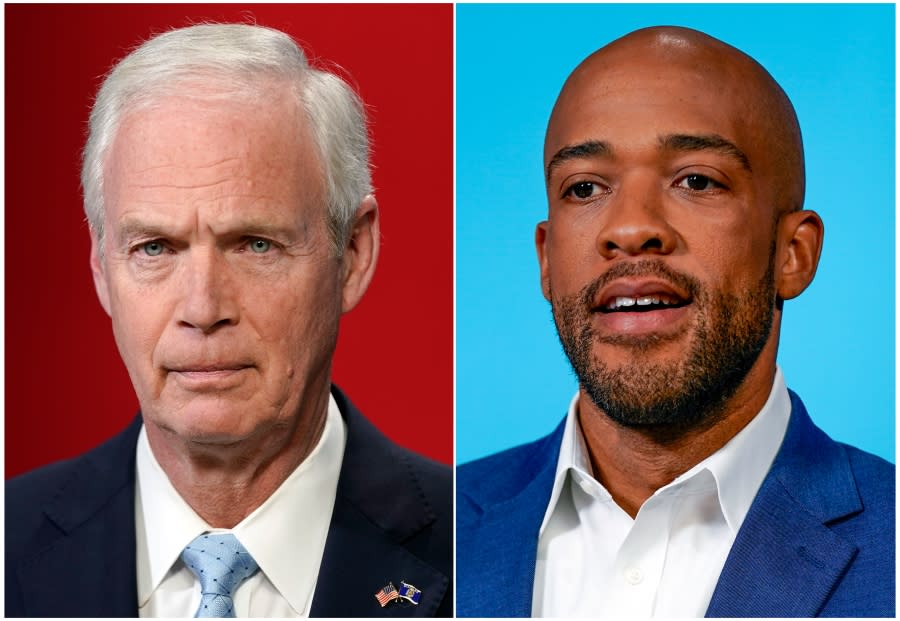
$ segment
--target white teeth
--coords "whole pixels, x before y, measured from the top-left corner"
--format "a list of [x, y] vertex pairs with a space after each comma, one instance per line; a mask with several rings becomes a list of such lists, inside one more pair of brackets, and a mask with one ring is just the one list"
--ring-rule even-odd
[[614, 310], [624, 307], [639, 306], [645, 306], [658, 304], [665, 305], [671, 305], [677, 303], [667, 298], [662, 298], [655, 296], [643, 296], [641, 297], [617, 297], [607, 305], [607, 309]]

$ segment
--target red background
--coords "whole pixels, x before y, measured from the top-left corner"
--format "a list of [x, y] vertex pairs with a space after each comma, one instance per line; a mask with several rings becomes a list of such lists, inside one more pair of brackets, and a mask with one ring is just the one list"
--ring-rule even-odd
[[248, 21], [277, 28], [294, 36], [312, 59], [319, 57], [345, 68], [368, 107], [373, 144], [374, 182], [382, 218], [382, 250], [375, 278], [360, 306], [343, 318], [333, 378], [378, 427], [397, 442], [448, 464], [452, 458], [452, 5], [39, 5], [6, 5], [5, 286], [5, 406], [6, 477], [85, 451], [122, 429], [139, 408], [113, 339], [109, 320], [96, 300], [89, 268], [89, 238], [81, 204], [79, 160], [90, 104], [102, 77], [116, 60], [152, 34], [202, 21]]

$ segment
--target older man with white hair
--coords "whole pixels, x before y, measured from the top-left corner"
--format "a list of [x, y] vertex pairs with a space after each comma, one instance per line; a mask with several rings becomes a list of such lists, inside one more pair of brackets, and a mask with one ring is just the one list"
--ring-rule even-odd
[[92, 111], [81, 176], [92, 243], [91, 263], [98, 299], [111, 318], [116, 341], [141, 405], [141, 413], [126, 431], [81, 458], [45, 467], [8, 482], [6, 497], [6, 616], [418, 616], [451, 614], [451, 478], [449, 470], [396, 446], [379, 433], [330, 382], [340, 316], [357, 305], [373, 276], [379, 248], [378, 212], [370, 181], [366, 124], [362, 103], [340, 78], [309, 66], [301, 49], [286, 34], [259, 26], [222, 24], [176, 29], [147, 41], [115, 66], [102, 85]]

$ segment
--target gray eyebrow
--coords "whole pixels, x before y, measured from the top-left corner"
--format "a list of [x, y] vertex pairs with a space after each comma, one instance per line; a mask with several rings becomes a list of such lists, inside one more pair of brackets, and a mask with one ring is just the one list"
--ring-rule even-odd
[[716, 134], [701, 135], [674, 134], [660, 137], [659, 142], [661, 149], [676, 151], [697, 151], [712, 150], [735, 159], [739, 164], [749, 172], [753, 172], [749, 160], [744, 152], [733, 143], [723, 137]]
[[580, 144], [566, 146], [557, 151], [552, 157], [548, 163], [546, 171], [546, 181], [548, 182], [554, 170], [568, 160], [590, 157], [612, 157], [612, 148], [609, 143], [602, 141], [588, 141]]

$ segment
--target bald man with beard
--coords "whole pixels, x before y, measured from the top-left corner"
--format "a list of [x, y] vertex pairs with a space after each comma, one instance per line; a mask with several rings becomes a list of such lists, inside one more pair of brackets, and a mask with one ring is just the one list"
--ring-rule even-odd
[[550, 116], [544, 150], [549, 219], [537, 225], [536, 240], [543, 294], [551, 304], [560, 340], [580, 383], [567, 416], [549, 437], [459, 467], [457, 478], [457, 612], [459, 616], [643, 617], [656, 616], [894, 616], [894, 466], [875, 456], [835, 442], [813, 424], [798, 395], [788, 390], [776, 360], [784, 302], [801, 294], [814, 278], [823, 242], [824, 224], [815, 212], [804, 210], [804, 160], [800, 129], [791, 101], [765, 69], [745, 53], [697, 31], [659, 26], [634, 32], [591, 54], [568, 78]]

